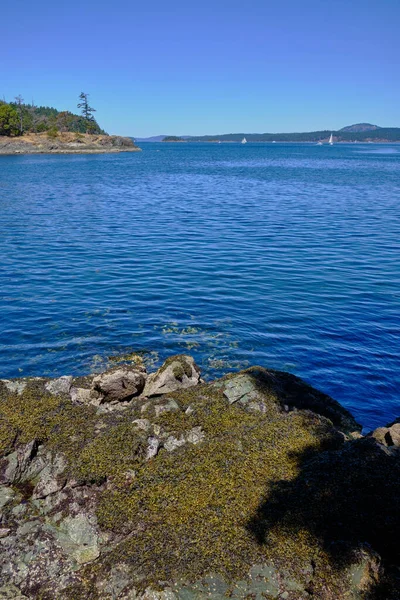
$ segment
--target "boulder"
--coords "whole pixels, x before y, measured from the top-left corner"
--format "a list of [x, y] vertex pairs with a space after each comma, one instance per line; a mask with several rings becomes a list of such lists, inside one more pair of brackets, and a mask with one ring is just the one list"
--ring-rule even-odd
[[63, 376], [57, 379], [49, 381], [45, 386], [45, 389], [50, 393], [54, 395], [65, 394], [69, 393], [71, 388], [73, 379], [72, 376]]
[[150, 460], [150, 459], [155, 457], [158, 453], [160, 445], [160, 440], [156, 437], [149, 437], [148, 440], [148, 445], [146, 455], [146, 460]]
[[116, 402], [129, 401], [134, 397], [140, 395], [144, 388], [146, 380], [146, 374], [144, 369], [140, 367], [134, 367], [123, 365], [112, 369], [95, 377], [92, 383], [92, 398], [99, 398], [100, 403], [118, 401]]
[[198, 384], [200, 380], [200, 370], [193, 358], [187, 355], [176, 355], [166, 360], [156, 373], [150, 375], [147, 380], [143, 393], [144, 396], [150, 397], [170, 393], [181, 389], [185, 389], [194, 386]]
[[92, 399], [91, 390], [86, 388], [83, 388], [72, 386], [69, 392], [71, 397], [72, 402], [79, 404], [81, 404], [90, 403]]
[[0, 462], [0, 483], [14, 483], [26, 481], [32, 476], [34, 476], [41, 471], [44, 465], [40, 464], [37, 465], [37, 469], [32, 469], [32, 464], [38, 452], [39, 444], [37, 440], [32, 440], [31, 442], [25, 445], [18, 447], [17, 450], [10, 454]]
[[224, 395], [230, 404], [239, 403], [249, 409], [265, 413], [273, 404], [285, 412], [296, 410], [309, 410], [328, 419], [341, 431], [349, 435], [361, 431], [361, 427], [356, 421], [350, 412], [329, 396], [312, 387], [301, 379], [289, 373], [257, 367], [252, 367], [239, 373], [225, 377], [214, 384], [218, 389], [222, 389]]
[[400, 422], [398, 418], [397, 420], [390, 424], [385, 427], [380, 427], [374, 430], [370, 435], [383, 445], [389, 447], [400, 447]]
[[74, 517], [67, 516], [61, 523], [59, 530], [54, 533], [56, 540], [61, 546], [65, 553], [80, 565], [91, 562], [100, 556], [98, 535], [96, 529], [94, 518], [89, 518], [85, 513], [80, 513]]

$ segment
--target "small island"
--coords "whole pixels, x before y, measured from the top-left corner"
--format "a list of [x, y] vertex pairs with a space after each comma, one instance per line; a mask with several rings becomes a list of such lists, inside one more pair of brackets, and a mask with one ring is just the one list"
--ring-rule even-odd
[[176, 142], [181, 143], [179, 142], [183, 142], [187, 141], [178, 136], [167, 136], [163, 138], [162, 142]]
[[88, 103], [88, 94], [82, 92], [79, 97], [80, 101], [78, 106], [83, 114], [79, 115], [66, 111], [59, 111], [52, 107], [36, 106], [32, 104], [25, 104], [20, 96], [16, 97], [14, 102], [0, 101], [0, 155], [27, 154], [82, 154], [127, 152], [140, 151], [131, 138], [109, 135], [99, 126], [93, 115], [95, 111]]

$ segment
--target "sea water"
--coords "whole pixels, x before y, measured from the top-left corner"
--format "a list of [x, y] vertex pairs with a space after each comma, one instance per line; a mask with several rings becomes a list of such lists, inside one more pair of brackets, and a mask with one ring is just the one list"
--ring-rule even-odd
[[140, 351], [151, 369], [172, 353], [192, 354], [208, 379], [235, 369], [257, 364], [294, 373], [343, 403], [367, 428], [383, 424], [400, 415], [400, 145], [357, 144], [326, 146], [286, 144], [143, 144], [141, 153], [66, 156], [60, 155], [0, 156], [0, 377], [82, 374], [105, 367], [110, 356]]

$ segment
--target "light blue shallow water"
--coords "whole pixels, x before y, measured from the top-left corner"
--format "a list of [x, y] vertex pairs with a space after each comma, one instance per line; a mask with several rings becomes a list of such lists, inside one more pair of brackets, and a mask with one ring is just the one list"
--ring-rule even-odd
[[172, 353], [191, 352], [209, 378], [250, 363], [290, 370], [344, 403], [365, 426], [373, 427], [400, 415], [400, 146], [356, 145], [319, 146], [287, 144], [144, 144], [142, 153], [94, 156], [0, 156], [0, 376], [81, 374], [102, 365], [108, 356], [135, 350], [144, 351], [155, 364]]

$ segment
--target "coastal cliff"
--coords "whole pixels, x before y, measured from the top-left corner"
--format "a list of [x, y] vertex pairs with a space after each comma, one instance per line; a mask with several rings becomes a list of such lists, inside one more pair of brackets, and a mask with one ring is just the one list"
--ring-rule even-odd
[[181, 355], [169, 358], [155, 373], [148, 373], [140, 356], [117, 362], [106, 372], [84, 377], [36, 378], [0, 381], [0, 598], [160, 600], [238, 599], [331, 600], [398, 599], [399, 573], [400, 422], [363, 437], [353, 416], [337, 402], [289, 373], [254, 367], [205, 384], [192, 357]]
[[111, 153], [141, 151], [129, 137], [87, 134], [68, 132], [54, 132], [51, 136], [48, 132], [39, 134], [30, 133], [19, 137], [0, 136], [0, 154], [67, 154], [84, 154]]

